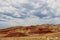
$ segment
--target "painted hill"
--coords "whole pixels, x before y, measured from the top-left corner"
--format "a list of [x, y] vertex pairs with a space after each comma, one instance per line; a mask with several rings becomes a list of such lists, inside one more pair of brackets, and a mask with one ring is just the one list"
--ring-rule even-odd
[[44, 24], [42, 25], [30, 26], [16, 26], [4, 29], [0, 29], [0, 34], [1, 36], [0, 37], [20, 37], [29, 36], [37, 35], [41, 36], [39, 35], [44, 35], [53, 33], [57, 33], [60, 32], [60, 25], [56, 25], [48, 24]]

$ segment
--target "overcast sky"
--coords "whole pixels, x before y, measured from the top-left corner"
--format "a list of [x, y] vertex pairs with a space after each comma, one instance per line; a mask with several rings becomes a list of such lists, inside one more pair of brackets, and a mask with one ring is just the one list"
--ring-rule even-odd
[[12, 26], [21, 26], [34, 25], [47, 24], [60, 24], [60, 0], [0, 0], [0, 28], [6, 28]]

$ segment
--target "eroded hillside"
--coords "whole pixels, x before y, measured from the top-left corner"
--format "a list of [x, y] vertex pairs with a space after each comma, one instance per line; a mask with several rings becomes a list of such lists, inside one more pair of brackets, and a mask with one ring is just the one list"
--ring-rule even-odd
[[4, 29], [0, 29], [0, 34], [1, 36], [0, 37], [23, 37], [28, 36], [39, 35], [37, 36], [44, 35], [53, 33], [57, 33], [60, 32], [60, 25], [54, 25], [48, 24], [44, 24], [42, 25], [30, 26], [17, 26]]

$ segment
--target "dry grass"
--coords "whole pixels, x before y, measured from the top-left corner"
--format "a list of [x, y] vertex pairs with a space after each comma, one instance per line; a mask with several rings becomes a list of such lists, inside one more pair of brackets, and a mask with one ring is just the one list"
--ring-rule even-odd
[[0, 38], [0, 40], [60, 40], [60, 33], [51, 33], [53, 34], [48, 34], [41, 36], [33, 36], [21, 37], [8, 37], [2, 38], [4, 37]]

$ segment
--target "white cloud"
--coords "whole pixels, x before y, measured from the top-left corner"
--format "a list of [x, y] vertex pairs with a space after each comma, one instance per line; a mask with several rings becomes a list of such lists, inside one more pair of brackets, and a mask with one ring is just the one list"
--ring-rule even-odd
[[60, 10], [59, 12], [60, 8], [60, 0], [47, 0], [48, 3], [50, 7], [54, 9], [55, 11], [54, 15], [55, 14], [56, 15], [60, 15]]
[[[2, 21], [0, 23], [5, 24], [10, 26], [15, 26], [15, 25], [37, 25], [37, 24], [46, 24], [46, 23], [53, 23], [54, 25], [55, 23], [60, 23], [59, 19], [60, 20], [60, 17], [58, 18], [58, 17], [56, 17], [56, 16], [60, 16], [60, 11], [59, 11], [60, 10], [60, 1], [56, 1], [56, 0], [2, 0], [0, 1], [0, 14], [2, 14], [2, 15], [0, 15], [0, 16], [3, 16], [3, 17], [0, 17], [0, 20], [8, 20], [5, 22]], [[38, 16], [36, 16], [38, 14]], [[36, 14], [36, 15], [33, 14]], [[54, 16], [55, 16], [55, 17]], [[5, 17], [5, 18], [4, 18]], [[23, 18], [24, 17], [24, 18]], [[21, 19], [22, 18], [22, 19]], [[8, 19], [9, 19], [9, 20]], [[0, 25], [1, 25], [1, 24]]]

